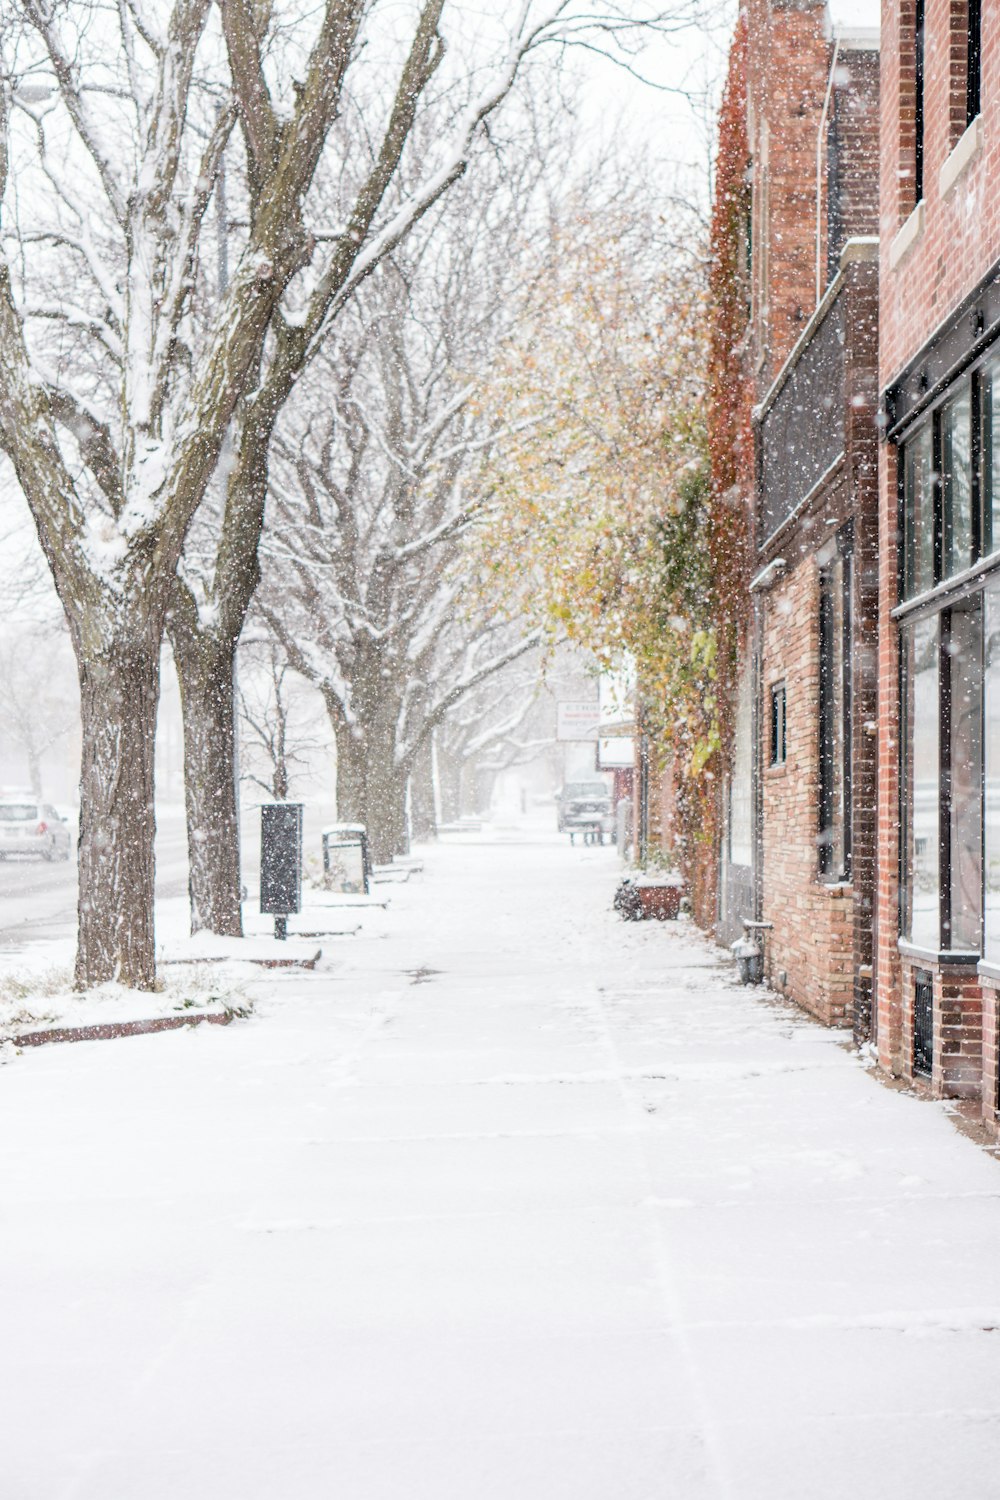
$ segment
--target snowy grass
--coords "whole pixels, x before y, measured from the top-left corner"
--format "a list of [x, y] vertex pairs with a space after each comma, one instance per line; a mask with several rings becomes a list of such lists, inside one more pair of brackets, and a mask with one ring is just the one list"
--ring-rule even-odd
[[254, 1004], [231, 975], [216, 965], [194, 965], [182, 975], [160, 978], [155, 991], [140, 991], [112, 982], [84, 991], [74, 990], [72, 969], [59, 965], [40, 970], [28, 968], [0, 973], [0, 1040], [14, 1038], [25, 1030], [150, 1019], [188, 1012], [196, 1013], [215, 1012], [237, 1017], [249, 1016]]

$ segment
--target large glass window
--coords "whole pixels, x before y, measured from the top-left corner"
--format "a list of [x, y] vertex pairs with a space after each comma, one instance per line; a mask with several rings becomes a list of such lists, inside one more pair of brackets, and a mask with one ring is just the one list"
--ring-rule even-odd
[[903, 827], [902, 936], [920, 947], [935, 951], [940, 948], [940, 829], [939, 825], [940, 773], [940, 617], [936, 616], [918, 622], [904, 630], [903, 718], [904, 734], [902, 820]]
[[950, 577], [970, 566], [974, 560], [973, 525], [972, 424], [971, 387], [967, 379], [959, 392], [942, 407], [940, 416], [943, 507], [943, 554], [942, 577]]
[[1000, 963], [1000, 579], [993, 579], [985, 589], [983, 605], [984, 645], [984, 870], [985, 901], [983, 955], [990, 962]]
[[918, 948], [979, 953], [982, 939], [983, 614], [978, 594], [903, 629], [902, 890], [901, 934]]
[[935, 534], [932, 424], [928, 422], [906, 442], [903, 451], [904, 545], [903, 598], [910, 599], [931, 588], [934, 583], [934, 538]]
[[982, 501], [982, 555], [988, 555], [1000, 546], [1000, 360], [994, 360], [983, 367], [979, 377], [980, 402], [979, 406], [980, 466]]
[[946, 769], [948, 810], [949, 903], [945, 915], [944, 948], [978, 953], [981, 941], [982, 830], [982, 669], [981, 600], [977, 596], [946, 612], [942, 626], [945, 723], [948, 749]]
[[851, 554], [847, 538], [842, 538], [835, 560], [822, 572], [820, 602], [820, 797], [818, 842], [820, 871], [829, 879], [841, 880], [850, 878], [851, 828]]

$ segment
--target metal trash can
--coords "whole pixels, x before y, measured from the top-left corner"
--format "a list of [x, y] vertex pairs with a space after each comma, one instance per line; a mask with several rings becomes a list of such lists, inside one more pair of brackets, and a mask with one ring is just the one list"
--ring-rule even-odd
[[301, 893], [303, 833], [303, 803], [282, 802], [261, 805], [261, 848], [260, 909], [262, 913], [275, 915], [275, 938], [287, 938], [287, 916], [301, 911]]
[[366, 826], [358, 824], [334, 824], [323, 828], [322, 836], [324, 885], [328, 889], [348, 894], [369, 894], [371, 871]]

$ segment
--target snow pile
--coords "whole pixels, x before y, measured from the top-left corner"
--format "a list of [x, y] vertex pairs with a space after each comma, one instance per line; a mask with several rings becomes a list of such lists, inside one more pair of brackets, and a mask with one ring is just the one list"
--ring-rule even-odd
[[226, 969], [202, 964], [187, 970], [183, 975], [166, 977], [155, 992], [137, 991], [112, 982], [84, 992], [74, 990], [72, 970], [61, 966], [44, 968], [25, 966], [0, 972], [0, 1043], [17, 1040], [23, 1034], [41, 1031], [110, 1026], [191, 1015], [247, 1016], [253, 1003]]

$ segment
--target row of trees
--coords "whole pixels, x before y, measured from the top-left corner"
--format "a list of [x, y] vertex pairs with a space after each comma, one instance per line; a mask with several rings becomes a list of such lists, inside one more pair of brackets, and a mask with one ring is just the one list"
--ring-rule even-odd
[[[541, 46], [607, 45], [680, 20], [607, 3], [595, 9], [564, 0], [529, 0], [478, 19], [475, 33], [449, 12], [456, 51], [446, 54], [444, 0], [397, 7], [371, 0], [328, 0], [306, 11], [278, 0], [178, 0], [156, 8], [141, 0], [17, 0], [0, 22], [0, 446], [12, 463], [67, 619], [80, 681], [82, 742], [77, 984], [153, 985], [153, 759], [161, 645], [169, 633], [182, 690], [194, 922], [222, 931], [239, 931], [239, 856], [234, 784], [233, 670], [237, 644], [260, 577], [260, 541], [270, 486], [278, 512], [273, 550], [286, 556], [294, 586], [275, 585], [298, 613], [296, 630], [271, 603], [268, 626], [305, 653], [294, 664], [321, 687], [343, 752], [349, 806], [398, 805], [398, 787], [453, 693], [473, 690], [486, 672], [525, 647], [508, 624], [456, 629], [457, 604], [410, 627], [424, 566], [448, 576], [447, 542], [469, 522], [451, 464], [489, 441], [489, 419], [469, 404], [445, 356], [435, 388], [433, 340], [399, 351], [406, 267], [391, 260], [490, 147], [488, 125]], [[318, 606], [296, 559], [312, 551], [311, 578], [337, 575], [336, 636], [306, 640], [301, 624]], [[375, 332], [339, 335], [371, 288]], [[374, 707], [373, 684], [396, 681], [391, 732]], [[352, 590], [350, 552], [377, 555], [365, 589]], [[376, 773], [362, 747], [367, 734], [394, 748]], [[343, 485], [361, 486], [356, 539]], [[435, 691], [444, 662], [460, 675], [444, 697]], [[380, 387], [387, 404], [369, 417], [369, 392]]]

